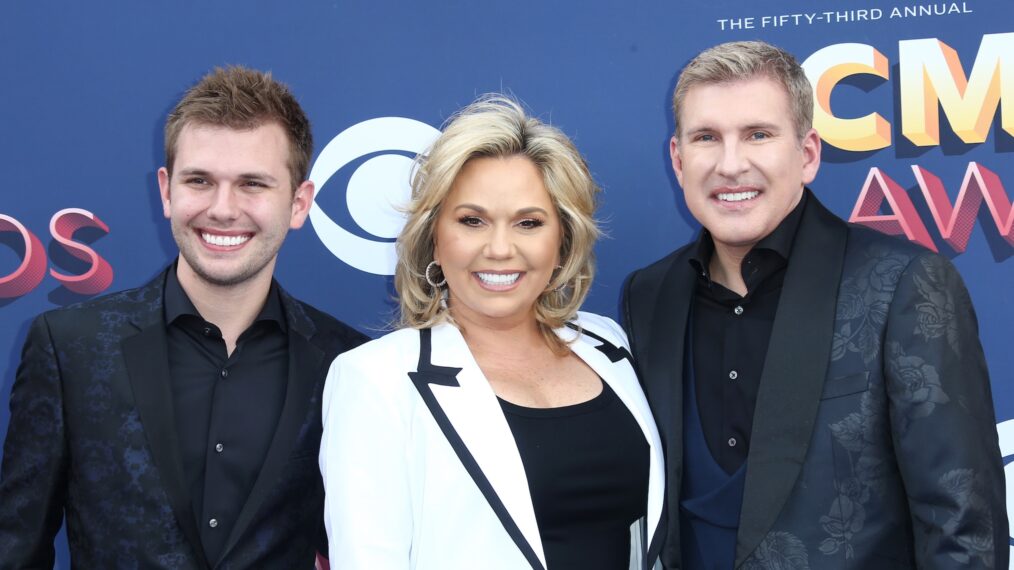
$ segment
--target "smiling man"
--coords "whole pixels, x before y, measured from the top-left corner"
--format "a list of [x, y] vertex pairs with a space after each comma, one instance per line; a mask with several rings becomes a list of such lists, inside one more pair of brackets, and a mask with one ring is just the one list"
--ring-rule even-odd
[[821, 139], [812, 126], [812, 87], [793, 56], [761, 41], [723, 44], [700, 53], [681, 73], [673, 97], [676, 132], [669, 143], [672, 164], [689, 210], [704, 228], [694, 242], [628, 277], [621, 306], [636, 365], [666, 448], [668, 525], [662, 560], [667, 568], [1007, 568], [1009, 552], [1003, 476], [988, 376], [970, 300], [961, 280], [948, 260], [908, 242], [843, 222], [824, 208], [807, 188], [819, 170]]
[[306, 176], [313, 146], [308, 120], [289, 90], [266, 73], [234, 67], [215, 70], [189, 91], [170, 114], [165, 129], [166, 166], [157, 171], [161, 201], [181, 253], [175, 263], [148, 285], [41, 315], [31, 326], [11, 394], [11, 417], [0, 476], [0, 568], [52, 568], [54, 560], [53, 539], [65, 515], [73, 566], [85, 568], [312, 568], [323, 533], [323, 489], [316, 461], [321, 433], [320, 397], [327, 368], [336, 355], [365, 341], [360, 333], [286, 294], [272, 277], [277, 254], [288, 231], [303, 226], [315, 191]]

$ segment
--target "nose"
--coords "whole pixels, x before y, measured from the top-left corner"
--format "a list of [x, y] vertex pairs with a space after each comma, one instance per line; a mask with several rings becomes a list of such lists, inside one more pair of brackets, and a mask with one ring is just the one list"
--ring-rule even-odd
[[213, 192], [212, 201], [207, 210], [207, 214], [210, 219], [222, 221], [227, 221], [236, 219], [239, 215], [239, 209], [236, 194], [231, 184], [223, 183], [217, 186]]
[[513, 244], [510, 229], [507, 225], [497, 224], [492, 227], [488, 237], [485, 249], [485, 256], [492, 259], [503, 259], [508, 258], [512, 255], [513, 249]]
[[721, 152], [716, 168], [716, 172], [723, 177], [735, 179], [738, 176], [747, 171], [749, 167], [749, 163], [745, 154], [745, 150], [738, 140], [733, 137], [729, 137], [722, 143]]

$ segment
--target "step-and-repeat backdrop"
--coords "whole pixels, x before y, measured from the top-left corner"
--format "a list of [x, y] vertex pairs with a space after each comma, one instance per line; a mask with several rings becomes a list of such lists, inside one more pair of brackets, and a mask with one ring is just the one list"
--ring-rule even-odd
[[[698, 228], [683, 204], [669, 165], [667, 146], [673, 127], [668, 103], [677, 72], [693, 54], [717, 42], [762, 38], [796, 53], [816, 88], [815, 123], [824, 140], [823, 164], [813, 190], [837, 214], [933, 248], [952, 259], [970, 288], [991, 373], [1003, 454], [1014, 460], [1014, 358], [1009, 327], [1014, 319], [1014, 18], [1014, 3], [990, 0], [802, 1], [679, 1], [341, 2], [58, 2], [7, 2], [0, 10], [0, 358], [0, 438], [7, 432], [9, 392], [30, 319], [40, 312], [146, 282], [174, 258], [175, 248], [158, 200], [155, 170], [161, 165], [164, 116], [185, 89], [213, 66], [235, 63], [269, 70], [292, 87], [312, 119], [317, 145], [312, 176], [319, 190], [309, 224], [290, 236], [281, 253], [277, 276], [290, 292], [376, 336], [392, 318], [393, 241], [402, 221], [394, 207], [406, 197], [411, 157], [430, 143], [447, 116], [482, 92], [507, 91], [521, 99], [536, 115], [566, 131], [583, 151], [604, 191], [600, 214], [608, 235], [597, 247], [600, 271], [586, 308], [615, 317], [623, 277], [691, 239]], [[1014, 486], [1014, 463], [1007, 476]]]

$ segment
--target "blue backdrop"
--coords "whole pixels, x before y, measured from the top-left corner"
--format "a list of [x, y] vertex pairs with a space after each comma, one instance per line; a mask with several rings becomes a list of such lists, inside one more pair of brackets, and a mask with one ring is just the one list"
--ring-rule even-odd
[[[600, 271], [586, 308], [615, 317], [623, 277], [692, 238], [698, 227], [684, 206], [669, 165], [667, 146], [673, 127], [668, 102], [678, 69], [700, 49], [725, 40], [764, 39], [788, 48], [804, 61], [824, 100], [824, 163], [813, 187], [821, 201], [848, 219], [859, 201], [867, 205], [864, 214], [897, 217], [880, 223], [881, 229], [903, 230], [951, 257], [965, 278], [978, 311], [1005, 455], [1014, 453], [1014, 404], [1014, 357], [1007, 328], [1014, 317], [1014, 233], [1010, 201], [1014, 194], [1014, 3], [981, 1], [822, 2], [722, 0], [708, 3], [647, 0], [636, 2], [343, 2], [283, 3], [262, 1], [65, 3], [44, 0], [6, 3], [0, 10], [0, 306], [0, 362], [7, 363], [0, 381], [0, 403], [6, 403], [30, 318], [40, 312], [109, 291], [143, 284], [172, 260], [176, 250], [158, 201], [155, 171], [162, 163], [162, 128], [165, 115], [186, 88], [213, 66], [234, 63], [270, 70], [293, 88], [313, 122], [318, 155], [312, 176], [320, 188], [312, 223], [288, 237], [276, 273], [289, 292], [376, 336], [393, 315], [391, 279], [384, 274], [398, 222], [389, 205], [407, 192], [407, 163], [452, 112], [486, 91], [512, 91], [538, 116], [567, 132], [586, 156], [604, 192], [599, 215], [609, 236], [597, 245]], [[112, 268], [112, 283], [93, 277], [80, 282], [47, 274], [33, 285], [32, 267], [73, 277], [91, 270], [93, 262], [52, 234], [87, 245]], [[965, 244], [959, 231], [948, 233], [945, 202], [953, 204], [963, 187], [968, 197], [989, 196], [977, 209], [973, 198], [953, 217], [972, 228]], [[5, 434], [9, 412], [1, 405], [0, 438]], [[933, 178], [938, 176], [942, 193], [932, 194]], [[22, 228], [39, 239], [27, 246]]]

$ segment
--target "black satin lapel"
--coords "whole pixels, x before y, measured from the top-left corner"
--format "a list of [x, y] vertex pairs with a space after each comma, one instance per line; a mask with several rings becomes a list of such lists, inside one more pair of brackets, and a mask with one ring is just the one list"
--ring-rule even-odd
[[186, 487], [177, 432], [175, 424], [165, 325], [160, 320], [155, 324], [145, 327], [138, 334], [124, 338], [121, 343], [127, 373], [146, 437], [167, 496], [178, 522], [202, 566], [208, 567], [193, 511], [191, 498]]
[[[275, 433], [260, 471], [248, 498], [240, 512], [220, 560], [225, 558], [241, 537], [273, 488], [284, 466], [288, 462], [300, 430], [306, 420], [315, 387], [324, 378], [325, 372], [322, 367], [331, 364], [323, 362], [324, 353], [298, 332], [289, 331], [289, 370], [285, 400]], [[320, 416], [319, 408], [316, 413]]]
[[755, 412], [737, 544], [736, 567], [752, 552], [772, 527], [795, 484], [808, 450], [830, 357], [837, 298], [847, 239], [847, 225], [821, 206], [811, 194], [791, 253], [760, 384]]
[[665, 507], [673, 518], [667, 526], [671, 545], [678, 544], [679, 490], [681, 486], [683, 448], [683, 379], [686, 336], [690, 308], [693, 301], [696, 276], [684, 256], [678, 256], [667, 273], [659, 291], [652, 316], [648, 348], [643, 354], [650, 361], [639, 363], [652, 411], [665, 442], [666, 472], [666, 492]]
[[644, 569], [649, 570], [653, 567], [653, 562], [660, 557], [663, 543], [666, 537], [668, 520], [668, 506], [666, 501], [663, 501], [662, 513], [657, 527], [651, 536], [647, 545]]
[[571, 329], [579, 332], [584, 335], [594, 339], [600, 343], [595, 348], [609, 359], [611, 363], [615, 363], [625, 358], [633, 366], [633, 358], [629, 351], [623, 346], [616, 346], [601, 336], [587, 330], [582, 329], [572, 322], [567, 322], [566, 326]]

